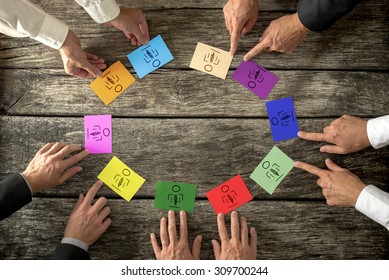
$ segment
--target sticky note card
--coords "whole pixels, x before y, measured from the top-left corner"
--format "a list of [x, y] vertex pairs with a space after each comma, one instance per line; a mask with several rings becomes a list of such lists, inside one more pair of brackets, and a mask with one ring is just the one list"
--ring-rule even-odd
[[289, 97], [267, 102], [266, 101], [266, 106], [267, 110], [273, 138], [275, 142], [289, 139], [293, 138], [297, 138], [298, 128], [298, 124], [296, 116], [293, 102], [292, 97]]
[[244, 86], [262, 99], [266, 99], [269, 94], [279, 79], [277, 76], [252, 60], [246, 62], [242, 61], [240, 65], [232, 75], [232, 78]]
[[286, 154], [281, 151], [278, 147], [274, 146], [271, 150], [266, 156], [259, 164], [254, 171], [249, 177], [264, 189], [270, 194], [272, 194], [279, 184], [292, 169], [293, 167], [293, 160], [289, 158]]
[[135, 81], [135, 78], [131, 75], [120, 61], [117, 61], [104, 71], [101, 76], [95, 79], [90, 85], [91, 88], [105, 104], [108, 105], [115, 99]]
[[146, 180], [140, 176], [115, 156], [114, 156], [98, 176], [98, 178], [102, 181], [115, 192], [127, 201], [130, 201], [131, 199], [143, 184]]
[[191, 69], [192, 68], [203, 72], [220, 78], [225, 79], [231, 63], [233, 58], [229, 52], [198, 42], [193, 56], [190, 65]]
[[174, 182], [165, 182], [159, 181], [156, 185], [155, 202], [154, 207], [159, 209], [180, 211], [181, 210], [189, 212], [193, 212], [194, 210], [197, 186], [193, 184], [182, 183]]
[[241, 175], [237, 175], [232, 178], [208, 192], [207, 191], [206, 195], [212, 206], [216, 214], [221, 213], [225, 214], [237, 208], [253, 199], [253, 198], [242, 178]]
[[84, 131], [85, 149], [89, 150], [90, 154], [99, 154], [112, 153], [112, 115], [92, 115], [90, 116], [84, 116]]
[[140, 47], [135, 50], [129, 54], [127, 56], [129, 60], [134, 68], [139, 78], [142, 78], [148, 74], [161, 67], [173, 59], [173, 57], [167, 46], [160, 35], [159, 35], [154, 38], [150, 40], [148, 44]]

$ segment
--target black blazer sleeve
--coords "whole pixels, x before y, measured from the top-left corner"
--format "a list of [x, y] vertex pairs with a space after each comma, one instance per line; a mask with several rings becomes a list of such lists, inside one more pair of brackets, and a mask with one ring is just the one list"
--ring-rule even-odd
[[329, 28], [338, 20], [348, 13], [358, 4], [363, 0], [300, 0], [297, 5], [297, 10], [298, 16], [303, 25], [308, 29], [312, 31], [320, 31], [325, 30]]
[[27, 204], [32, 201], [32, 196], [31, 191], [27, 183], [23, 177], [18, 173], [12, 173], [0, 182], [0, 220], [6, 218]]
[[84, 250], [72, 244], [71, 244], [62, 243], [58, 244], [55, 250], [53, 258], [55, 260], [90, 260], [90, 257], [88, 253]]

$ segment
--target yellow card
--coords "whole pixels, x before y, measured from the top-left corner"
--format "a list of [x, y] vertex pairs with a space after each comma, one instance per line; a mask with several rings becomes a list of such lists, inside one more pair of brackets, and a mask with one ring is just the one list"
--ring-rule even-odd
[[205, 73], [207, 73], [220, 78], [225, 79], [232, 61], [232, 57], [229, 52], [198, 42], [198, 43], [191, 61], [190, 66], [191, 68], [196, 69]]
[[94, 80], [90, 85], [91, 88], [106, 105], [108, 105], [116, 98], [136, 80], [128, 71], [119, 60], [112, 65], [104, 71], [102, 75]]
[[131, 199], [143, 184], [145, 180], [126, 165], [115, 156], [114, 156], [98, 176], [98, 179], [102, 181], [109, 187], [119, 195], [125, 199], [126, 201], [130, 201]]

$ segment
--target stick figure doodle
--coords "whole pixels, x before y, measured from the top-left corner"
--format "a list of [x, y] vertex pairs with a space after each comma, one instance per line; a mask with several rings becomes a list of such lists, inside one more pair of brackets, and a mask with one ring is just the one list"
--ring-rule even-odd
[[276, 182], [284, 176], [284, 174], [280, 174], [280, 172], [281, 170], [279, 165], [275, 163], [272, 164], [271, 167], [270, 166], [270, 162], [268, 161], [264, 161], [262, 164], [262, 166], [266, 171], [269, 167], [271, 168], [266, 172], [266, 176], [270, 179], [273, 179], [278, 178], [274, 181]]
[[109, 90], [111, 90], [114, 86], [114, 91], [117, 93], [122, 91], [123, 90], [123, 86], [120, 84], [118, 84], [119, 80], [120, 80], [119, 76], [115, 74], [111, 74], [111, 71], [109, 71], [104, 75], [103, 74], [102, 78], [105, 79], [105, 87]]
[[219, 65], [220, 61], [219, 55], [221, 54], [220, 52], [212, 48], [210, 49], [214, 52], [210, 53], [208, 53], [205, 55], [203, 60], [207, 63], [211, 63], [205, 65], [204, 68], [205, 71], [210, 72], [213, 70], [213, 66], [210, 64]]
[[257, 65], [253, 65], [256, 67], [249, 71], [248, 78], [250, 78], [250, 79], [247, 84], [250, 89], [252, 89], [256, 87], [257, 83], [262, 83], [264, 80], [264, 73], [267, 72], [265, 69]]
[[295, 120], [293, 109], [289, 112], [285, 111], [286, 110], [282, 110], [277, 113], [277, 116], [273, 116], [271, 119], [271, 123], [275, 126], [281, 123], [282, 126], [288, 126], [296, 121]]
[[160, 66], [161, 63], [159, 59], [155, 58], [160, 55], [157, 49], [150, 49], [151, 47], [151, 45], [150, 45], [140, 50], [145, 53], [143, 55], [143, 59], [146, 63], [150, 63], [152, 60], [152, 66], [156, 68]]
[[168, 194], [168, 199], [170, 203], [170, 205], [168, 206], [175, 208], [181, 208], [179, 207], [181, 203], [182, 201], [183, 203], [184, 198], [183, 194], [178, 193], [181, 191], [181, 187], [177, 185], [173, 185], [171, 189], [174, 193], [172, 193]]
[[[125, 177], [129, 177], [131, 173], [129, 169], [126, 168], [122, 170], [121, 174], [116, 174], [114, 177], [114, 184], [111, 185], [119, 191], [121, 191], [121, 188], [124, 188], [128, 186], [130, 182], [131, 181], [127, 178]], [[115, 185], [116, 183], [116, 187]]]
[[107, 128], [101, 129], [101, 126], [99, 125], [94, 125], [92, 129], [87, 128], [87, 138], [89, 139], [91, 138], [96, 141], [101, 141], [103, 140], [103, 136], [107, 138], [110, 134], [111, 133], [109, 128]]
[[230, 191], [230, 187], [227, 185], [223, 185], [221, 188], [222, 193], [224, 193], [226, 194], [222, 196], [222, 199], [223, 203], [227, 204], [231, 204], [227, 207], [230, 208], [235, 206], [239, 203], [237, 203], [237, 198], [238, 196], [235, 190]]

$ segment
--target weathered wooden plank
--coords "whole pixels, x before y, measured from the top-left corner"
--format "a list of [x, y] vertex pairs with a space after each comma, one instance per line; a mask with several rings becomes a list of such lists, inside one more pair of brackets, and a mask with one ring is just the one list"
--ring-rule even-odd
[[[258, 251], [258, 259], [389, 259], [389, 249], [385, 245], [389, 240], [389, 235], [387, 230], [361, 214], [355, 210], [348, 208], [331, 208], [319, 202], [315, 203], [280, 201], [253, 201], [239, 208], [240, 213], [248, 218], [249, 226], [254, 226], [257, 230], [259, 238]], [[9, 218], [0, 222], [0, 259], [50, 259], [57, 243], [61, 240], [67, 219], [75, 203], [75, 199], [35, 199], [32, 203]], [[129, 203], [119, 200], [109, 200], [108, 204], [111, 208], [112, 225], [104, 235], [95, 244], [90, 247], [90, 254], [95, 259], [155, 259], [149, 240], [149, 235], [152, 231], [159, 234], [159, 219], [168, 213], [153, 209], [153, 200], [134, 200]], [[190, 241], [199, 233], [203, 236], [201, 259], [214, 259], [212, 248], [210, 241], [214, 238], [218, 239], [216, 217], [211, 207], [207, 201], [197, 201], [194, 213], [188, 216], [189, 237]]]
[[[389, 53], [387, 46], [387, 32], [388, 20], [386, 16], [389, 10], [388, 5], [370, 5], [366, 3], [360, 6], [328, 31], [320, 33], [311, 33], [295, 53], [287, 55], [273, 54], [264, 54], [256, 58], [266, 67], [276, 69], [388, 69]], [[224, 49], [229, 50], [229, 35], [225, 27], [222, 9], [175, 9], [171, 10], [148, 10], [147, 15], [151, 36], [162, 34], [175, 59], [163, 68], [186, 68], [187, 70], [197, 42], [200, 41]], [[104, 57], [109, 64], [119, 59], [125, 59], [125, 55], [134, 49], [120, 32], [107, 27], [98, 25], [91, 19], [82, 14], [78, 8], [76, 14], [66, 14], [66, 20], [80, 37], [85, 48], [89, 51]], [[0, 68], [35, 68], [58, 69], [62, 68], [62, 63], [56, 50], [51, 50], [29, 39], [18, 39], [0, 36]], [[285, 14], [278, 12], [262, 12], [253, 32], [241, 39], [239, 50], [230, 67], [235, 68], [239, 65], [243, 55], [256, 44], [261, 34], [271, 21]]]
[[[248, 177], [262, 159], [274, 145], [269, 128], [267, 119], [163, 119], [153, 118], [149, 119], [113, 118], [113, 154], [105, 155], [91, 155], [81, 163], [85, 170], [61, 187], [46, 191], [41, 195], [58, 196], [75, 196], [93, 183], [98, 175], [114, 154], [147, 180], [139, 191], [137, 197], [154, 197], [155, 181], [173, 181], [195, 183], [198, 187], [197, 195], [204, 198], [206, 192], [237, 174], [241, 174], [253, 195], [258, 198], [271, 199], [322, 199], [321, 189], [316, 186], [316, 177], [295, 169], [285, 179], [271, 197]], [[69, 143], [84, 143], [83, 118], [30, 117], [2, 116], [0, 120], [0, 178], [4, 178], [10, 172], [23, 171], [37, 150], [49, 141], [65, 141]], [[378, 151], [371, 148], [355, 154], [344, 156], [329, 156], [336, 162], [354, 172], [367, 184], [372, 183], [384, 189], [389, 190], [389, 148], [384, 148]], [[319, 147], [323, 144], [294, 139], [277, 143], [280, 148], [294, 160], [302, 160], [324, 167], [324, 159], [327, 155], [319, 153]], [[309, 131], [317, 131], [331, 121], [330, 119], [301, 119], [299, 125]], [[109, 188], [105, 187], [103, 193], [111, 197], [118, 197]]]
[[[117, 0], [116, 2], [122, 7], [138, 8], [143, 10], [166, 9], [179, 9], [186, 8], [209, 9], [219, 9], [223, 7], [227, 1], [223, 0], [183, 0], [179, 1], [169, 0], [165, 1], [141, 0], [134, 0], [130, 2], [123, 0]], [[46, 11], [53, 14], [56, 13], [60, 14], [60, 12], [66, 10], [67, 12], [82, 9], [74, 2], [68, 1], [66, 2], [62, 0], [56, 1], [56, 5], [54, 5], [48, 0], [35, 0], [34, 2], [40, 5]], [[272, 11], [276, 10], [287, 11], [295, 10], [296, 5], [296, 1], [284, 1], [262, 0], [260, 2], [260, 11]]]
[[[225, 81], [193, 70], [189, 71], [166, 70], [158, 72], [140, 80], [138, 80], [112, 103], [106, 107], [89, 87], [90, 80], [80, 80], [66, 75], [60, 70], [30, 70], [2, 69], [0, 77], [0, 107], [6, 108], [9, 114], [18, 115], [62, 115], [81, 116], [85, 114], [108, 113], [116, 116], [165, 117], [171, 116], [176, 117], [194, 116], [199, 117], [267, 117], [267, 113], [265, 103], [255, 95], [231, 78], [232, 70]], [[377, 72], [317, 71], [273, 71], [280, 79], [267, 100], [277, 99], [288, 96], [293, 96], [298, 117], [309, 117], [338, 116], [345, 113], [362, 116], [380, 116], [388, 113], [389, 99], [386, 89], [388, 83], [389, 73]]]

